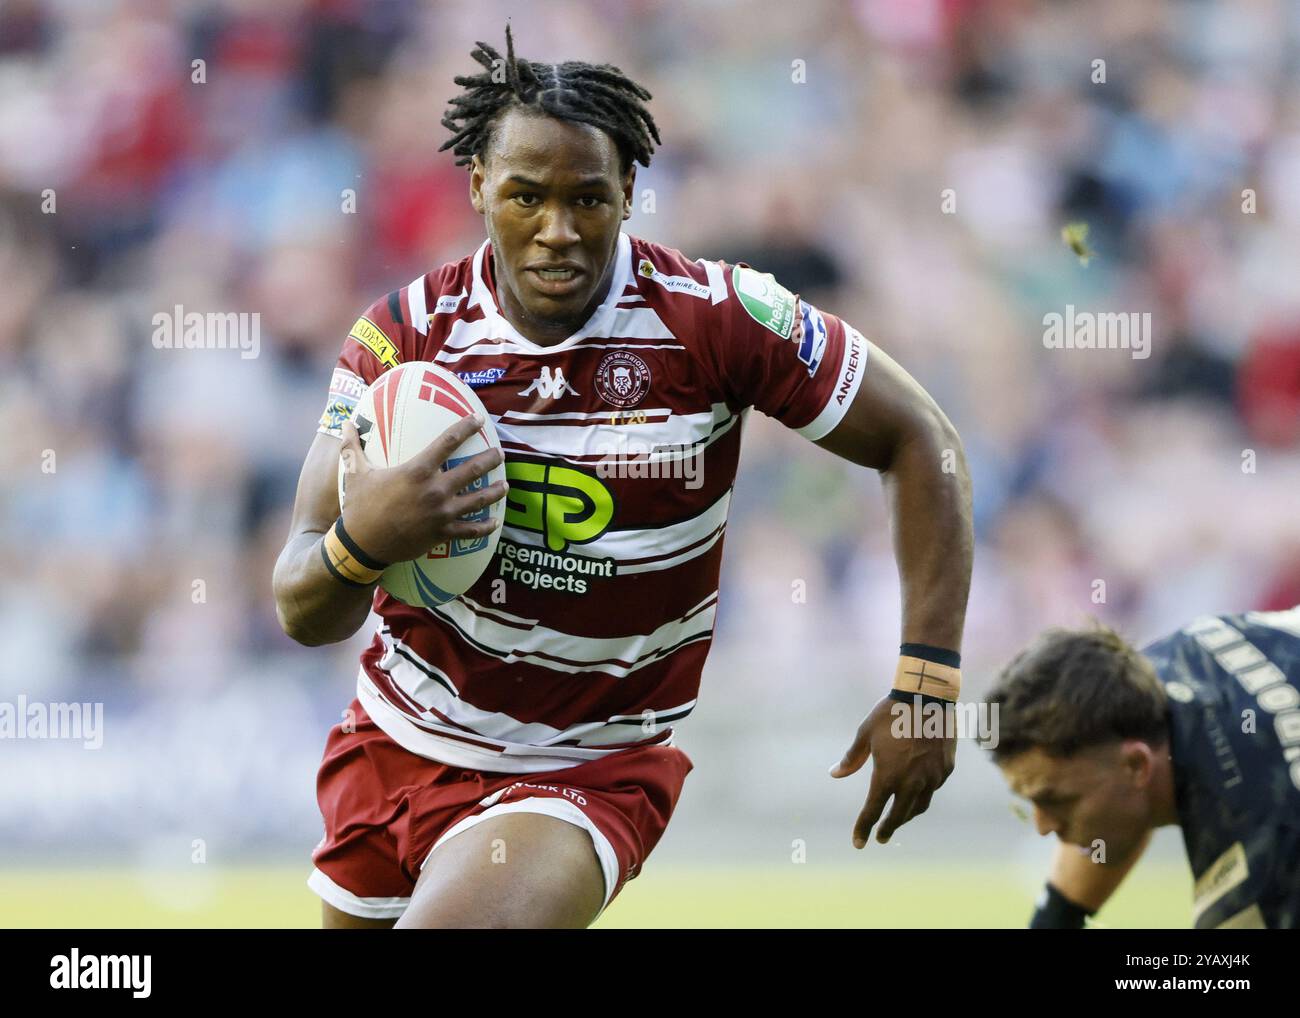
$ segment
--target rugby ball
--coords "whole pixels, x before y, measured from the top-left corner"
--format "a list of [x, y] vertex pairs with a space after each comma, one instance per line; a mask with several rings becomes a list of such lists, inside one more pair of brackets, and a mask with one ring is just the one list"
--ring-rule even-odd
[[[477, 412], [485, 423], [456, 450], [442, 467], [449, 470], [475, 454], [501, 446], [492, 420], [477, 395], [456, 376], [434, 362], [411, 362], [391, 368], [363, 393], [352, 413], [366, 459], [375, 467], [392, 467], [411, 459], [460, 419]], [[442, 542], [418, 559], [391, 564], [383, 573], [378, 586], [407, 605], [433, 607], [444, 604], [470, 588], [484, 572], [496, 550], [500, 535], [500, 527], [488, 536]], [[505, 499], [461, 518], [473, 520], [499, 519], [505, 512]], [[473, 483], [472, 491], [505, 479], [504, 463]], [[345, 464], [340, 456], [338, 484], [340, 508], [344, 505]]]

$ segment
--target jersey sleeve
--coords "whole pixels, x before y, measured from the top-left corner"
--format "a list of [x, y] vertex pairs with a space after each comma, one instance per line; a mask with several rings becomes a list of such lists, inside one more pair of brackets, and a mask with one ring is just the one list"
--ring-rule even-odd
[[854, 327], [787, 290], [770, 274], [761, 273], [745, 263], [703, 262], [713, 291], [723, 297], [712, 309], [710, 328], [703, 330], [704, 353], [729, 400], [739, 407], [753, 406], [811, 440], [823, 438], [839, 424], [855, 397], [866, 365], [869, 344]]
[[342, 423], [348, 419], [366, 388], [385, 372], [405, 360], [413, 359], [407, 355], [403, 323], [404, 315], [402, 291], [395, 291], [371, 304], [355, 322], [344, 341], [332, 374], [326, 406], [318, 425], [318, 433], [341, 437]]

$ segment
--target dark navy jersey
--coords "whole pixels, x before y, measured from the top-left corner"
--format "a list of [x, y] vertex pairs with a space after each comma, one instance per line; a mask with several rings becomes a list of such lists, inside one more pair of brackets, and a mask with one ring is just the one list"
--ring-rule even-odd
[[1167, 694], [1177, 809], [1195, 882], [1193, 921], [1197, 928], [1228, 927], [1295, 928], [1300, 925], [1300, 609], [1202, 617], [1142, 651], [1153, 663]]

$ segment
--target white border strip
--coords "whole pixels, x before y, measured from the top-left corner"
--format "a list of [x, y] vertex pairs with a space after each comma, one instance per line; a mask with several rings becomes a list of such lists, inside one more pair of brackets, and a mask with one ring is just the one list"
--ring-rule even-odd
[[373, 919], [399, 918], [409, 905], [410, 897], [360, 897], [344, 889], [318, 868], [314, 868], [307, 880], [308, 887], [330, 905], [343, 912], [357, 917]]
[[421, 334], [427, 334], [428, 327], [425, 288], [425, 277], [421, 276], [409, 284], [407, 289], [408, 301], [412, 326]]
[[[822, 410], [814, 420], [802, 427], [793, 430], [804, 437], [815, 442], [830, 434], [844, 418], [857, 395], [862, 378], [866, 371], [870, 343], [856, 330], [844, 322], [844, 333], [843, 350], [835, 384]], [[856, 353], [860, 355], [852, 378], [847, 380], [852, 356]], [[840, 401], [841, 389], [845, 390]]]

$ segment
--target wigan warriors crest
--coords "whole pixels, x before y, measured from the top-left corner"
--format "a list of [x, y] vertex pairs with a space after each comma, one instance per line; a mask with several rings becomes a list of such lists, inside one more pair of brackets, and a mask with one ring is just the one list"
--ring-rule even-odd
[[597, 367], [594, 378], [594, 384], [599, 395], [608, 403], [621, 408], [629, 408], [638, 405], [648, 392], [651, 381], [651, 371], [643, 359], [628, 351], [613, 351], [602, 358]]

